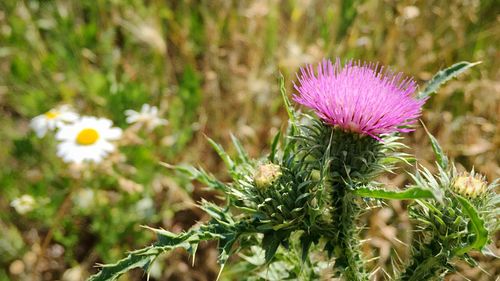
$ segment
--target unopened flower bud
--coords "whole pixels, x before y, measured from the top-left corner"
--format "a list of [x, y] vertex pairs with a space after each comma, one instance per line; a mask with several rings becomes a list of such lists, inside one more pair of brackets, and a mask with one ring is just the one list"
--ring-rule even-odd
[[311, 179], [315, 181], [319, 181], [321, 178], [321, 172], [318, 170], [315, 170], [311, 171]]
[[485, 193], [487, 189], [487, 184], [482, 176], [472, 173], [471, 174], [467, 173], [463, 173], [463, 174], [456, 178], [453, 184], [452, 189], [457, 193], [463, 196], [470, 198], [475, 198]]
[[282, 173], [281, 168], [279, 165], [273, 164], [263, 164], [258, 167], [254, 175], [254, 179], [255, 183], [258, 188], [266, 188], [272, 185], [275, 181], [281, 177]]

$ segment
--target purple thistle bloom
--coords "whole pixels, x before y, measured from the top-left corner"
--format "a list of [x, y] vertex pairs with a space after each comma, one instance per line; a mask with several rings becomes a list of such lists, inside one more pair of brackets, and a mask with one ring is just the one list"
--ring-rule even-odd
[[414, 124], [421, 113], [421, 109], [426, 100], [417, 100], [412, 95], [416, 89], [416, 82], [411, 78], [405, 78], [402, 73], [396, 74], [386, 71], [377, 64], [370, 64], [350, 61], [342, 68], [339, 57], [334, 63], [325, 59], [318, 65], [316, 74], [312, 65], [308, 65], [300, 70], [297, 74], [299, 84], [294, 85], [299, 94], [292, 97], [296, 102], [312, 109], [325, 122], [333, 126], [338, 126], [345, 130], [371, 136], [376, 139], [380, 140], [379, 135], [397, 132], [408, 132], [414, 130], [406, 126]]

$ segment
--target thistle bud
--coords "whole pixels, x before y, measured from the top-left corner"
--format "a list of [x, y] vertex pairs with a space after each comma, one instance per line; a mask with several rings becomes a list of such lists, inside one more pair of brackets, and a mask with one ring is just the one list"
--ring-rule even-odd
[[278, 165], [270, 163], [271, 164], [264, 164], [259, 166], [255, 172], [254, 176], [254, 180], [256, 187], [261, 188], [266, 188], [272, 185], [276, 180], [280, 178], [282, 174], [281, 167]]
[[311, 173], [311, 179], [315, 181], [317, 181], [321, 180], [321, 172], [318, 170], [312, 170]]
[[462, 174], [456, 178], [452, 186], [453, 191], [460, 195], [470, 198], [475, 198], [482, 195], [486, 192], [487, 188], [487, 184], [482, 176], [476, 174], [475, 175], [473, 171], [471, 174], [467, 173]]

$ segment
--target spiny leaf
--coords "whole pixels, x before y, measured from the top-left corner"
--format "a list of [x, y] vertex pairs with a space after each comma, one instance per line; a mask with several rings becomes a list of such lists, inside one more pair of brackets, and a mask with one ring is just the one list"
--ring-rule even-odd
[[262, 240], [262, 247], [265, 251], [265, 259], [266, 263], [269, 263], [273, 258], [279, 246], [283, 241], [286, 236], [285, 232], [275, 231], [271, 231], [273, 232], [268, 232], [264, 234], [264, 236]]
[[475, 235], [475, 239], [473, 243], [468, 246], [463, 248], [456, 251], [456, 255], [462, 255], [474, 249], [478, 250], [482, 250], [485, 245], [487, 244], [488, 240], [488, 234], [489, 234], [484, 221], [479, 215], [479, 213], [473, 205], [465, 198], [461, 196], [457, 195], [457, 198], [462, 207], [464, 212], [469, 216], [472, 230], [473, 230]]
[[281, 132], [279, 130], [278, 132], [274, 137], [271, 146], [271, 151], [268, 157], [268, 159], [270, 162], [274, 162], [275, 160], [277, 149], [278, 144], [281, 136]]
[[296, 125], [295, 114], [287, 95], [285, 85], [284, 78], [282, 74], [280, 73], [279, 79], [280, 89], [280, 93], [284, 103], [290, 122], [292, 126], [292, 131], [296, 131]]
[[216, 220], [220, 223], [226, 225], [230, 225], [234, 224], [234, 221], [230, 214], [226, 210], [219, 206], [211, 202], [207, 201], [203, 198], [201, 202], [200, 208], [209, 214], [212, 218]]
[[496, 255], [496, 253], [488, 247], [486, 247], [488, 246], [484, 247], [481, 251], [483, 255], [496, 258], [496, 259], [500, 259], [500, 256]]
[[233, 143], [233, 144], [237, 150], [239, 159], [241, 162], [242, 163], [249, 163], [249, 160], [248, 155], [245, 150], [240, 141], [231, 133], [230, 136]]
[[309, 252], [309, 250], [313, 242], [317, 242], [317, 238], [305, 233], [300, 237], [300, 242], [302, 247], [301, 257], [302, 264], [303, 262], [304, 264], [307, 259]]
[[164, 251], [172, 248], [168, 247], [161, 247], [152, 246], [136, 251], [132, 252], [125, 258], [121, 260], [114, 264], [103, 265], [99, 273], [90, 277], [87, 281], [111, 281], [115, 280], [123, 274], [135, 268], [142, 268], [153, 262], [156, 257]]
[[234, 171], [235, 167], [234, 161], [231, 158], [225, 151], [221, 145], [220, 145], [210, 138], [207, 137], [207, 139], [209, 143], [214, 149], [224, 162], [226, 166], [230, 171]]
[[427, 98], [438, 90], [441, 85], [465, 71], [470, 68], [481, 63], [481, 62], [470, 63], [470, 62], [463, 61], [455, 64], [445, 69], [440, 71], [436, 74], [433, 77], [428, 83], [424, 89], [424, 90], [420, 92], [417, 96], [418, 99], [423, 99]]
[[378, 188], [369, 188], [363, 187], [365, 188], [359, 188], [354, 190], [354, 193], [358, 195], [358, 196], [374, 198], [383, 199], [408, 200], [414, 199], [431, 198], [435, 198], [434, 193], [430, 189], [426, 189], [417, 187], [412, 187], [402, 191], [397, 191], [389, 190]]
[[222, 182], [217, 179], [212, 175], [208, 173], [202, 169], [198, 169], [194, 167], [186, 165], [172, 165], [165, 163], [161, 162], [160, 164], [170, 169], [176, 170], [180, 173], [184, 174], [192, 180], [196, 180], [204, 184], [209, 188], [222, 191], [227, 191], [227, 186]]
[[127, 257], [114, 264], [103, 265], [100, 272], [90, 277], [88, 281], [109, 281], [115, 280], [123, 274], [135, 268], [142, 268], [146, 270], [151, 263], [162, 253], [178, 248], [183, 248], [193, 253], [201, 241], [212, 240], [217, 240], [222, 241], [226, 239], [226, 236], [229, 232], [233, 237], [237, 236], [234, 225], [227, 227], [221, 224], [210, 224], [203, 225], [198, 228], [183, 233], [177, 234], [161, 229], [148, 228], [156, 233], [158, 237], [157, 241], [154, 245], [138, 250], [129, 253]]
[[448, 159], [446, 155], [443, 151], [440, 145], [437, 140], [428, 130], [424, 123], [422, 121], [422, 124], [431, 142], [432, 148], [436, 158], [438, 164], [442, 169], [446, 170], [448, 167], [449, 163]]
[[158, 234], [158, 240], [154, 245], [138, 250], [129, 253], [127, 257], [114, 264], [103, 265], [100, 272], [90, 277], [88, 281], [115, 280], [126, 272], [136, 268], [146, 268], [162, 253], [166, 251], [181, 247], [182, 249], [190, 246], [185, 242], [193, 237], [196, 241], [199, 239], [195, 237], [196, 232], [183, 233], [176, 235], [165, 230], [149, 228]]
[[225, 265], [228, 259], [232, 253], [232, 250], [233, 246], [238, 239], [238, 235], [227, 235], [225, 238], [220, 240], [218, 245], [219, 253], [218, 262], [221, 266], [221, 270]]

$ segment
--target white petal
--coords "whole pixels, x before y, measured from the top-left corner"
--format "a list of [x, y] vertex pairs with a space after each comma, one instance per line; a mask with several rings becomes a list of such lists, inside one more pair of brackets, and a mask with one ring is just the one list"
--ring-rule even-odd
[[48, 128], [47, 123], [47, 121], [44, 115], [40, 115], [33, 118], [30, 123], [30, 127], [35, 131], [36, 135], [40, 138], [44, 136], [45, 136], [46, 133]]
[[148, 104], [143, 104], [141, 109], [141, 113], [147, 113], [149, 111], [150, 107], [150, 105]]
[[82, 126], [90, 127], [94, 127], [99, 123], [98, 118], [91, 116], [82, 116], [79, 123], [83, 125]]
[[99, 118], [97, 121], [97, 128], [95, 129], [106, 129], [111, 128], [111, 127], [113, 124], [111, 120], [104, 118]]
[[129, 110], [125, 110], [125, 115], [127, 116], [131, 116], [139, 114], [138, 112], [134, 110], [128, 109]]
[[122, 130], [120, 128], [114, 127], [100, 132], [100, 133], [105, 140], [116, 140], [120, 138], [122, 134]]
[[156, 116], [158, 112], [158, 108], [156, 106], [152, 106], [150, 110], [150, 114], [154, 116]]
[[133, 114], [135, 115], [131, 115], [126, 118], [126, 122], [130, 124], [133, 123], [137, 122], [137, 121], [139, 118], [138, 114]]
[[81, 129], [81, 128], [80, 124], [72, 124], [70, 125], [65, 125], [61, 126], [55, 137], [56, 137], [57, 140], [65, 141], [64, 140], [68, 141], [72, 141], [76, 140], [77, 135]]
[[73, 122], [77, 120], [79, 116], [77, 113], [72, 112], [68, 111], [68, 112], [61, 113], [59, 118], [58, 116], [58, 120], [59, 119], [66, 122]]
[[113, 144], [107, 141], [101, 141], [103, 142], [99, 142], [99, 146], [98, 149], [106, 153], [114, 151], [115, 147]]

